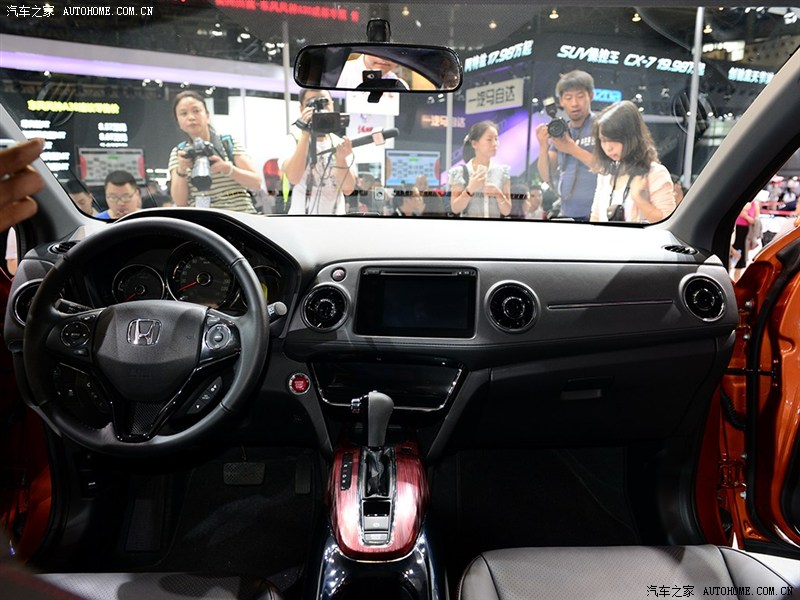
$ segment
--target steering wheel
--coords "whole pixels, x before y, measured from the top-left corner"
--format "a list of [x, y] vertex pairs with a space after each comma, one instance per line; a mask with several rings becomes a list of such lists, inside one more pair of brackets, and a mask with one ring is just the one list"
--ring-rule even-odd
[[[193, 223], [170, 218], [150, 217], [116, 223], [78, 243], [61, 258], [43, 280], [29, 310], [24, 337], [23, 357], [33, 408], [55, 430], [83, 446], [103, 453], [130, 456], [152, 455], [190, 446], [243, 406], [264, 368], [269, 339], [268, 314], [265, 298], [257, 277], [244, 257], [220, 235]], [[59, 298], [69, 280], [91, 270], [92, 261], [117, 247], [143, 237], [166, 235], [197, 243], [212, 252], [231, 271], [240, 286], [247, 309], [242, 316], [233, 316], [200, 305], [168, 300], [140, 300], [93, 310]], [[83, 397], [106, 413], [105, 422], [88, 424], [69, 405], [75, 400], [58, 387], [58, 375], [67, 369], [79, 373]]]

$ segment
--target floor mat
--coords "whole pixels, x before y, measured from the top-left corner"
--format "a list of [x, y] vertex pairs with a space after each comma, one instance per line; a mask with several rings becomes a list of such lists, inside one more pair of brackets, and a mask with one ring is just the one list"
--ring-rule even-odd
[[[301, 451], [288, 457], [284, 453], [279, 457], [247, 451], [249, 463], [263, 464], [263, 482], [249, 485], [230, 485], [225, 483], [226, 465], [239, 458], [214, 461], [194, 470], [190, 478], [173, 543], [168, 554], [157, 566], [161, 570], [248, 574], [282, 580], [274, 582], [284, 589], [292, 584], [306, 558], [321, 494], [318, 470], [306, 468], [314, 458], [310, 451]], [[310, 481], [298, 481], [297, 473], [302, 478], [311, 477]]]
[[434, 471], [432, 482], [432, 515], [445, 541], [448, 569], [458, 577], [468, 561], [488, 549], [533, 546], [600, 545], [635, 544], [638, 540], [635, 524], [627, 503], [624, 485], [624, 453], [621, 449], [561, 450], [525, 450], [464, 451], [443, 461]]

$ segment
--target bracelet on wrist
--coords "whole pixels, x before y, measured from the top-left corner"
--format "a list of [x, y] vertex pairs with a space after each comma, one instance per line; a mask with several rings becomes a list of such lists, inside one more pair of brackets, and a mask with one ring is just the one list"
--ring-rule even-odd
[[182, 173], [176, 169], [175, 172], [178, 177], [186, 178], [188, 175], [186, 172]]
[[229, 177], [231, 176], [233, 172], [235, 167], [233, 163], [229, 163], [230, 166], [227, 174], [225, 175]]
[[473, 197], [473, 193], [472, 193], [467, 189], [465, 187], [464, 192], [467, 196], [472, 197]]

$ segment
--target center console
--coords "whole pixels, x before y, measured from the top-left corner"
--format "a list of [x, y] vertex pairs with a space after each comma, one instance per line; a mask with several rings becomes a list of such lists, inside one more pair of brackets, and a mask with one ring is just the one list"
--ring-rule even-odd
[[436, 554], [430, 542], [425, 521], [429, 493], [426, 475], [416, 443], [408, 441], [387, 445], [385, 440], [388, 422], [393, 410], [393, 400], [384, 394], [374, 391], [352, 402], [353, 411], [367, 414], [367, 437], [365, 445], [345, 443], [336, 448], [327, 491], [328, 516], [318, 557], [317, 570], [310, 596], [318, 600], [360, 600], [364, 598], [381, 598], [409, 600], [443, 600], [446, 596], [443, 570], [436, 563]]

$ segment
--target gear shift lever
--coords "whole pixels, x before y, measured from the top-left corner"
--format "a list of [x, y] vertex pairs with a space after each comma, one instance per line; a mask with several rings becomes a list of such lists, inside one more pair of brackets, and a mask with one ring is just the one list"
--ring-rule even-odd
[[388, 496], [390, 488], [389, 474], [391, 461], [391, 450], [383, 447], [385, 443], [389, 420], [393, 411], [394, 403], [390, 397], [378, 391], [371, 391], [364, 397], [354, 399], [351, 403], [351, 408], [355, 413], [359, 413], [362, 407], [362, 403], [366, 398], [367, 410], [367, 447], [363, 449], [363, 457], [366, 466], [364, 476], [364, 497], [381, 496]]
[[367, 397], [367, 417], [368, 421], [367, 426], [368, 448], [375, 448], [381, 447], [385, 444], [385, 440], [389, 421], [394, 408], [394, 404], [391, 398], [385, 394], [377, 391], [370, 391]]

